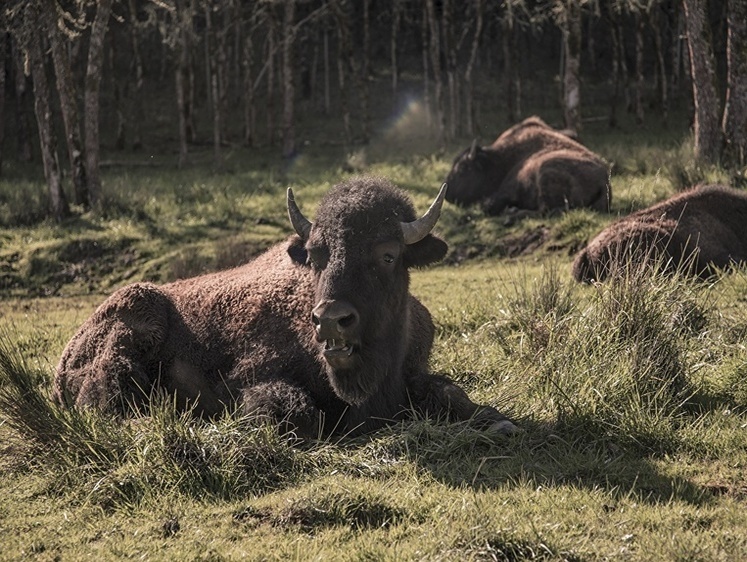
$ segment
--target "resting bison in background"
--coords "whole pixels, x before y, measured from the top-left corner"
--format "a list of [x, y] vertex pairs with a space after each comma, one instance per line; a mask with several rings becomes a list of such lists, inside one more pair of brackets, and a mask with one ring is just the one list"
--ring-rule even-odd
[[508, 129], [491, 146], [479, 147], [475, 143], [456, 157], [446, 181], [449, 187], [446, 200], [459, 205], [480, 204], [487, 214], [496, 215], [508, 208], [544, 212], [579, 207], [588, 207], [601, 211], [608, 211], [610, 199], [609, 167], [602, 159], [565, 133], [552, 128], [537, 117], [530, 117]]
[[376, 428], [414, 408], [433, 416], [447, 415], [456, 420], [472, 419], [492, 430], [509, 433], [516, 427], [492, 407], [474, 405], [463, 391], [447, 379], [426, 372], [435, 330], [429, 312], [409, 291], [409, 268], [431, 264], [444, 256], [448, 245], [431, 233], [440, 213], [445, 185], [427, 213], [418, 220], [407, 196], [384, 179], [363, 177], [339, 184], [323, 198], [313, 224], [300, 213], [289, 188], [287, 202], [290, 219], [298, 235], [274, 246], [248, 264], [228, 270], [162, 285], [138, 283], [116, 291], [82, 326], [63, 352], [55, 377], [56, 399], [68, 405], [94, 406], [120, 413], [143, 405], [155, 388], [175, 393], [179, 406], [194, 406], [199, 414], [209, 416], [235, 406], [290, 426], [305, 438], [334, 433], [362, 433]]
[[724, 186], [711, 185], [692, 189], [650, 207], [631, 214], [613, 223], [597, 235], [575, 258], [572, 269], [574, 279], [585, 282], [602, 281], [617, 272], [624, 272], [631, 265], [636, 266], [659, 259], [664, 271], [677, 269], [695, 276], [706, 277], [714, 273], [716, 269], [724, 268], [747, 260], [747, 194]]

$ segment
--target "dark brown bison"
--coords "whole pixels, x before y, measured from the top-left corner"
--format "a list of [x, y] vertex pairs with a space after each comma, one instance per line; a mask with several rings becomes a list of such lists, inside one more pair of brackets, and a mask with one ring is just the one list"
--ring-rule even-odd
[[582, 282], [603, 281], [613, 273], [627, 271], [630, 265], [637, 266], [656, 261], [664, 271], [678, 270], [700, 277], [712, 275], [715, 271], [747, 260], [747, 194], [724, 186], [712, 185], [692, 189], [645, 209], [640, 210], [618, 220], [599, 233], [575, 258], [572, 270], [575, 279]]
[[487, 214], [496, 215], [509, 208], [546, 212], [578, 207], [588, 207], [601, 211], [608, 210], [611, 196], [608, 165], [599, 157], [565, 133], [552, 128], [537, 117], [530, 117], [508, 129], [491, 146], [479, 147], [475, 143], [456, 157], [446, 181], [449, 187], [446, 199], [458, 205], [480, 204]]
[[486, 428], [508, 434], [516, 427], [492, 407], [473, 404], [464, 392], [447, 379], [427, 372], [435, 328], [428, 311], [409, 291], [409, 268], [428, 265], [444, 257], [448, 245], [431, 233], [442, 208], [445, 186], [426, 214], [417, 221], [412, 204], [404, 193], [382, 178], [361, 177], [339, 184], [323, 198], [313, 224], [302, 215], [289, 188], [287, 202], [290, 219], [298, 235], [274, 246], [248, 264], [228, 270], [162, 285], [138, 283], [116, 291], [82, 326], [63, 352], [55, 376], [55, 394], [62, 403], [98, 407], [123, 413], [144, 403], [155, 388], [175, 393], [178, 404], [210, 416], [235, 406], [290, 426], [303, 436], [370, 431], [414, 408], [433, 416], [447, 415], [456, 420], [474, 419]]

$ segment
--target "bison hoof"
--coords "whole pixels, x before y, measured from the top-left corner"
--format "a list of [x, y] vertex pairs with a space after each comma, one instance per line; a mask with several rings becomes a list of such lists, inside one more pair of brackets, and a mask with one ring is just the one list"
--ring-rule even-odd
[[510, 435], [522, 432], [522, 430], [509, 420], [502, 420], [492, 424], [487, 431], [493, 433], [504, 435]]

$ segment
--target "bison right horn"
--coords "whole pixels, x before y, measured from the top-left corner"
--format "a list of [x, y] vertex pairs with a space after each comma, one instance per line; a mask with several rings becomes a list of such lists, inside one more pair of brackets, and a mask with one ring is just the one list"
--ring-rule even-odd
[[296, 233], [304, 240], [308, 240], [312, 224], [302, 213], [296, 204], [293, 193], [290, 187], [287, 190], [287, 206], [289, 219]]
[[444, 183], [435, 199], [432, 203], [428, 210], [421, 218], [411, 222], [400, 222], [401, 225], [405, 244], [410, 245], [418, 242], [430, 233], [438, 220], [447, 189], [447, 184]]
[[468, 159], [470, 160], [474, 160], [476, 156], [478, 147], [478, 142], [477, 138], [475, 138], [472, 143], [468, 154]]

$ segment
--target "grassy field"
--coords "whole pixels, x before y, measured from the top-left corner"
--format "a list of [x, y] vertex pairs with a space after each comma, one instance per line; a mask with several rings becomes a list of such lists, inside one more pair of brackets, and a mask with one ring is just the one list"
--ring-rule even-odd
[[[603, 286], [577, 286], [570, 277], [571, 256], [598, 230], [618, 216], [653, 203], [696, 181], [735, 182], [725, 171], [692, 165], [683, 131], [672, 129], [658, 136], [635, 130], [611, 133], [590, 127], [584, 141], [614, 163], [612, 211], [605, 216], [582, 210], [508, 226], [473, 209], [445, 208], [438, 229], [452, 247], [443, 265], [413, 273], [412, 290], [430, 308], [439, 331], [431, 368], [460, 382], [476, 401], [493, 405], [516, 419], [525, 432], [511, 437], [488, 436], [464, 425], [419, 419], [359, 439], [300, 444], [273, 429], [233, 415], [208, 423], [175, 414], [167, 402], [154, 406], [151, 417], [121, 424], [91, 413], [54, 413], [58, 432], [38, 436], [19, 426], [5, 400], [0, 418], [0, 560], [144, 559], [149, 560], [738, 560], [747, 552], [747, 274], [741, 270], [697, 285], [680, 278], [644, 274]], [[333, 147], [309, 145], [292, 164], [280, 162], [269, 149], [230, 151], [222, 173], [212, 172], [207, 153], [187, 170], [174, 171], [172, 157], [153, 156], [151, 165], [107, 167], [104, 178], [108, 206], [103, 217], [78, 212], [61, 226], [38, 220], [44, 206], [44, 188], [36, 175], [12, 165], [0, 183], [0, 342], [41, 397], [46, 396], [55, 362], [75, 330], [112, 289], [136, 280], [166, 281], [240, 263], [292, 232], [285, 216], [284, 189], [291, 185], [304, 212], [311, 216], [322, 193], [353, 170], [387, 176], [409, 192], [423, 211], [447, 173], [458, 144], [442, 155], [426, 143], [413, 150], [404, 133], [393, 127], [363, 151], [348, 155]], [[0, 395], [9, 397], [10, 382], [3, 380]], [[39, 420], [52, 410], [42, 401]]]

